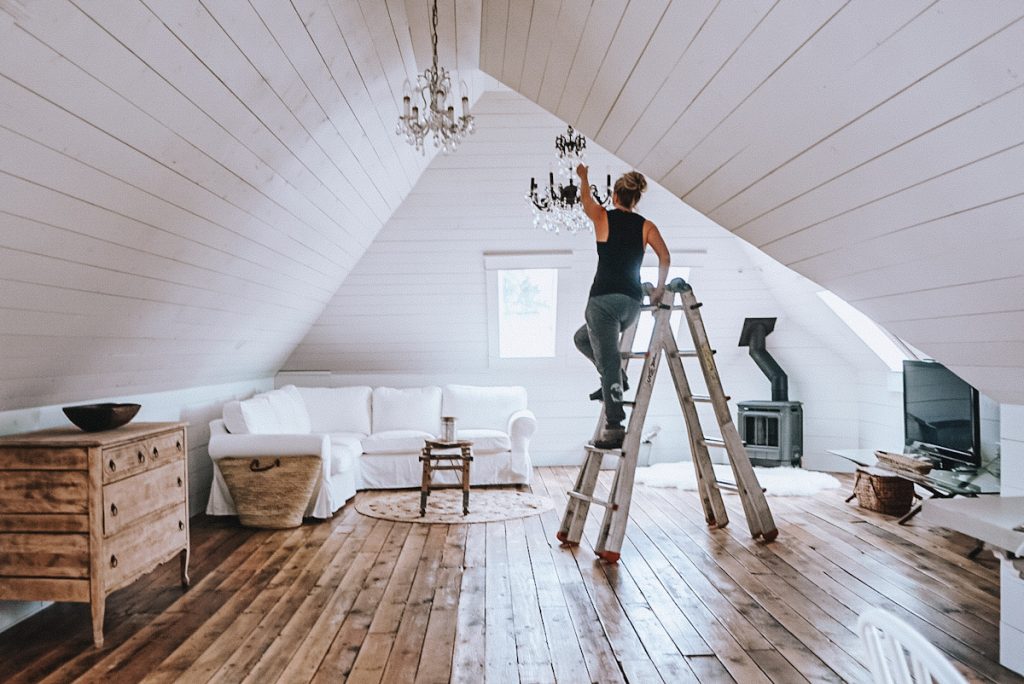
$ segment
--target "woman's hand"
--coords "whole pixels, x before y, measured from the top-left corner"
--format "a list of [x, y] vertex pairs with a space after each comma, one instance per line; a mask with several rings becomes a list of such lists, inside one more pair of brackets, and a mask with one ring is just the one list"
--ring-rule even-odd
[[587, 179], [588, 172], [588, 168], [585, 164], [580, 163], [576, 168], [577, 175], [583, 180]]
[[650, 304], [653, 306], [658, 306], [660, 304], [665, 292], [665, 286], [660, 286], [652, 289], [649, 295]]

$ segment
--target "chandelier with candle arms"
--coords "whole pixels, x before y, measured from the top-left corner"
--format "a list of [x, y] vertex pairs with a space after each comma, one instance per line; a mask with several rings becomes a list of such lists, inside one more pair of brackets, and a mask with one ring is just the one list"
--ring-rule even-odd
[[[572, 234], [593, 229], [592, 223], [583, 211], [580, 190], [574, 181], [576, 167], [584, 161], [586, 138], [577, 132], [569, 125], [565, 134], [556, 137], [555, 146], [558, 154], [557, 171], [549, 172], [549, 183], [546, 191], [539, 188], [535, 178], [531, 177], [530, 191], [525, 200], [530, 202], [534, 218], [534, 226], [556, 234], [563, 230]], [[607, 206], [611, 196], [610, 174], [607, 176], [606, 195], [602, 198], [596, 186], [591, 185], [588, 189], [600, 205]], [[556, 186], [556, 173], [559, 182]]]

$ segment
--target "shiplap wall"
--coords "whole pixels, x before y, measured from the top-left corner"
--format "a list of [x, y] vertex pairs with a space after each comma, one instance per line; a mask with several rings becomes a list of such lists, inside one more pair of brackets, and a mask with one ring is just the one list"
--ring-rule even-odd
[[[196, 515], [205, 509], [212, 480], [212, 463], [208, 455], [209, 421], [221, 417], [223, 402], [244, 398], [273, 387], [273, 378], [268, 377], [249, 381], [155, 393], [102, 398], [107, 401], [139, 403], [142, 407], [134, 420], [150, 422], [179, 421], [187, 423], [188, 453], [188, 484], [190, 515]], [[0, 411], [0, 435], [12, 434], [36, 430], [71, 425], [58, 406], [40, 406], [24, 409]], [[0, 632], [48, 604], [41, 602], [0, 602]]]
[[[277, 383], [397, 385], [440, 384], [451, 382], [525, 385], [541, 424], [532, 449], [540, 463], [577, 462], [582, 442], [590, 435], [598, 406], [585, 398], [596, 385], [596, 373], [572, 345], [572, 332], [580, 325], [596, 258], [592, 235], [551, 235], [532, 227], [530, 210], [524, 199], [531, 175], [547, 177], [555, 136], [565, 131], [564, 124], [514, 92], [487, 92], [475, 106], [480, 130], [453, 155], [436, 158], [398, 211], [386, 225], [277, 378]], [[743, 243], [658, 187], [652, 187], [637, 209], [658, 224], [673, 250], [675, 264], [696, 266], [691, 275], [717, 355], [727, 393], [738, 400], [770, 398], [769, 383], [737, 343], [744, 316], [780, 316], [776, 331], [768, 339], [769, 348], [790, 375], [791, 397], [805, 401], [808, 466], [842, 467], [824, 457], [826, 448], [858, 446], [858, 365], [872, 360], [856, 351], [859, 342], [815, 295], [815, 285], [795, 275], [776, 297], [766, 283], [787, 271], [777, 264], [754, 263]], [[572, 267], [559, 270], [558, 357], [551, 360], [490, 360], [487, 319], [492, 310], [483, 258], [484, 252], [528, 252], [570, 250]], [[668, 376], [659, 379], [648, 423], [664, 428], [655, 445], [655, 460], [675, 460], [687, 454], [682, 422]], [[593, 179], [628, 169], [611, 155], [597, 148], [589, 150]], [[821, 330], [809, 331], [799, 319], [811, 320]], [[790, 298], [802, 312], [792, 317]], [[325, 371], [322, 375], [289, 371]]]
[[[8, 409], [270, 376], [279, 368], [428, 163], [393, 133], [405, 81], [420, 68], [412, 41], [428, 28], [421, 20], [410, 30], [405, 5], [419, 14], [421, 2], [233, 1], [219, 3], [43, 0], [0, 3], [0, 350], [0, 408]], [[440, 29], [468, 39], [459, 64], [469, 73], [476, 67], [472, 3], [460, 3], [468, 13], [460, 30], [451, 15]]]
[[481, 68], [578, 128], [726, 228], [849, 301], [886, 327], [947, 365], [998, 401], [1024, 401], [1024, 244], [1017, 227], [1024, 204], [1024, 49], [1024, 5], [1014, 0], [972, 3], [955, 0], [890, 2], [652, 1], [627, 3], [541, 0], [483, 0]]

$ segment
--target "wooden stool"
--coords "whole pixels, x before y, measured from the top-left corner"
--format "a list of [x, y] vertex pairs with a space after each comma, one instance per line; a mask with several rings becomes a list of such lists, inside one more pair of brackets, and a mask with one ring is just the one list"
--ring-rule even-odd
[[[426, 440], [419, 460], [423, 463], [420, 505], [420, 517], [425, 516], [427, 497], [432, 489], [452, 488], [460, 485], [437, 485], [433, 483], [433, 473], [437, 471], [461, 471], [461, 487], [463, 492], [463, 514], [467, 516], [469, 509], [470, 465], [473, 460], [472, 449], [473, 442], [462, 440], [449, 442], [430, 440]], [[459, 453], [434, 453], [434, 451], [451, 452], [457, 449]]]

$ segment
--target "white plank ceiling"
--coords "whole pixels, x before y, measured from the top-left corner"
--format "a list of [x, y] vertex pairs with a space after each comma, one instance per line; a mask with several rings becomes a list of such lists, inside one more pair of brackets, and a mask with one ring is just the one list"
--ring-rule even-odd
[[[0, 410], [271, 376], [300, 341], [377, 232], [408, 193], [431, 158], [415, 154], [394, 132], [405, 82], [430, 63], [427, 0], [218, 0], [209, 3], [168, 0], [0, 0]], [[461, 79], [478, 80], [480, 3], [449, 0], [440, 6], [440, 48]]]
[[[405, 82], [430, 62], [429, 2], [420, 0], [0, 0], [0, 410], [260, 377], [278, 370], [430, 161], [413, 153], [392, 131]], [[1018, 0], [857, 0], [439, 0], [439, 55], [476, 98], [488, 73], [580, 130], [731, 231], [848, 300], [918, 347], [937, 356], [996, 399], [1024, 404], [1024, 243], [1017, 228], [1024, 203], [1024, 5]]]
[[996, 400], [1024, 403], [1024, 239], [1019, 228], [1024, 200], [1024, 4], [1016, 0], [977, 3], [958, 0], [814, 0], [630, 0], [483, 0], [481, 68], [568, 122], [714, 220], [793, 269], [842, 296], [895, 333], [944, 362]]

